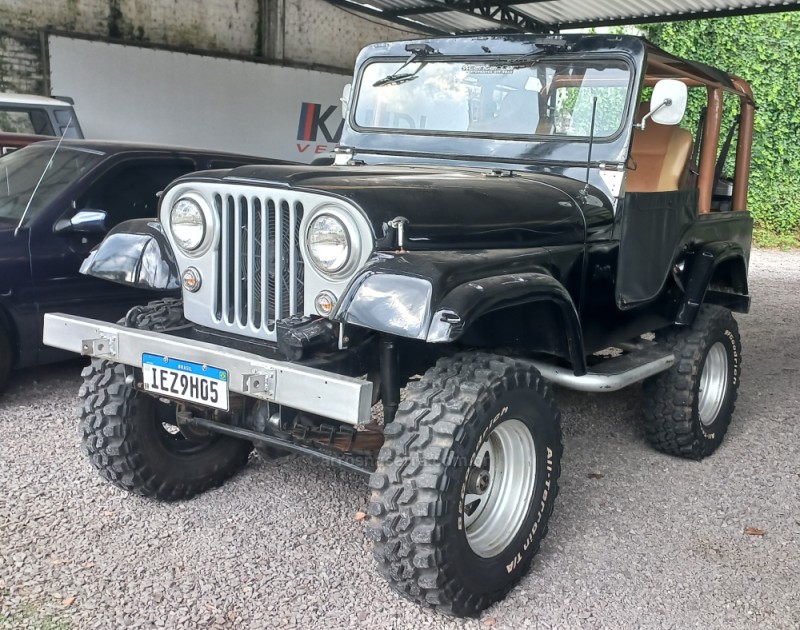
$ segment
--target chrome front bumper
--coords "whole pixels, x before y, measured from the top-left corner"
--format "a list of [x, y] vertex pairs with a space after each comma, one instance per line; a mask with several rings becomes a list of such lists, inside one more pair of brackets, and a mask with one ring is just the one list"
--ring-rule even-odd
[[43, 341], [46, 345], [81, 354], [141, 368], [143, 353], [160, 355], [213, 366], [228, 371], [229, 391], [261, 400], [265, 400], [353, 425], [369, 423], [371, 414], [372, 382], [286, 362], [271, 360], [250, 353], [156, 332], [139, 330], [80, 317], [55, 313], [45, 315]]

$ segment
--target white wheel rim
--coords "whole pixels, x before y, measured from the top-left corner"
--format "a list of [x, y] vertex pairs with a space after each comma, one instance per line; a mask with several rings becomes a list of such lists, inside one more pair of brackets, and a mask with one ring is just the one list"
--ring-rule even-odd
[[709, 350], [703, 365], [700, 379], [698, 397], [698, 410], [700, 421], [704, 427], [709, 427], [716, 419], [724, 401], [728, 385], [728, 372], [729, 368], [727, 352], [722, 342], [716, 342]]
[[494, 557], [505, 550], [518, 533], [527, 515], [536, 483], [536, 451], [533, 436], [525, 424], [516, 419], [509, 419], [496, 426], [478, 450], [468, 475], [479, 472], [485, 479], [488, 472], [488, 482], [483, 492], [467, 492], [464, 501], [463, 519], [467, 540], [473, 552], [484, 558]]

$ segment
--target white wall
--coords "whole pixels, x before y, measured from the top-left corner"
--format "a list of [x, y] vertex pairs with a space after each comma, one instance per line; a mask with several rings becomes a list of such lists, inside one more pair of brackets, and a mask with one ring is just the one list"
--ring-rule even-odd
[[308, 162], [334, 147], [317, 128], [317, 139], [298, 140], [298, 131], [303, 101], [319, 104], [322, 112], [332, 105], [338, 108], [326, 122], [326, 128], [333, 134], [341, 121], [339, 97], [350, 77], [346, 75], [288, 68], [273, 65], [166, 51], [50, 35], [49, 41], [52, 93], [74, 97], [77, 115], [87, 138], [124, 140], [198, 147]]

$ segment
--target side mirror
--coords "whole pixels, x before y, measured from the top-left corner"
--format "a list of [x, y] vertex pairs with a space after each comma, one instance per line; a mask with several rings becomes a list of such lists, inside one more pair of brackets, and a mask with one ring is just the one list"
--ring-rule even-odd
[[641, 129], [645, 128], [646, 119], [651, 117], [654, 122], [664, 125], [676, 125], [680, 123], [686, 111], [688, 94], [687, 87], [683, 82], [673, 79], [662, 79], [655, 84], [650, 103], [650, 112], [641, 120]]
[[107, 231], [106, 224], [107, 213], [102, 210], [85, 209], [78, 212], [69, 219], [61, 219], [57, 221], [54, 227], [54, 232], [59, 233], [69, 232], [86, 233], [104, 233]]

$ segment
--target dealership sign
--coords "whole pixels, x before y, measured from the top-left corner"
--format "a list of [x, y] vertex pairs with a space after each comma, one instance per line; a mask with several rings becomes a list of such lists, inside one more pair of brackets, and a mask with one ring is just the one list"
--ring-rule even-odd
[[336, 120], [340, 118], [339, 107], [335, 105], [326, 106], [318, 103], [303, 102], [301, 106], [297, 135], [297, 151], [301, 154], [311, 153], [316, 154], [328, 153], [337, 145], [341, 138], [344, 120], [340, 119], [337, 126]]

